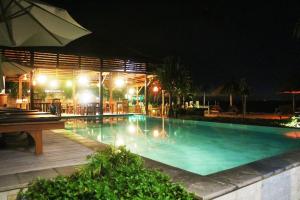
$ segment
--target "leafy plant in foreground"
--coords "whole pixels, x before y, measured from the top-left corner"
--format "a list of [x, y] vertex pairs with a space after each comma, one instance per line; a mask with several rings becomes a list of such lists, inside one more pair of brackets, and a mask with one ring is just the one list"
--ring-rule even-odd
[[142, 158], [136, 155], [131, 153], [123, 147], [117, 148], [110, 147], [101, 152], [98, 152], [88, 157], [88, 164], [83, 167], [73, 174], [67, 177], [59, 176], [51, 180], [39, 179], [31, 183], [26, 191], [21, 191], [18, 195], [18, 200], [41, 199], [41, 200], [60, 199], [87, 199], [91, 200], [96, 199], [107, 199], [111, 200], [124, 199], [140, 199], [142, 200], [159, 199], [163, 200], [168, 199], [194, 199], [193, 195], [184, 190], [184, 188], [178, 184], [171, 182], [168, 176], [165, 175], [160, 172], [145, 168], [144, 163]]

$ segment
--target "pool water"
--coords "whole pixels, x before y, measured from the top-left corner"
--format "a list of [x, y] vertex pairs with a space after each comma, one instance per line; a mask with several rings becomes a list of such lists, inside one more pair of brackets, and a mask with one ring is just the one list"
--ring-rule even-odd
[[71, 119], [66, 122], [66, 129], [83, 136], [106, 144], [110, 144], [118, 146], [124, 145], [133, 152], [148, 158], [173, 166], [202, 175], [206, 175], [235, 167], [271, 156], [294, 150], [300, 147], [300, 133], [295, 129], [278, 128], [257, 126], [239, 125], [219, 123], [172, 119], [151, 118], [140, 115], [133, 115], [135, 116], [123, 117], [104, 118], [102, 124], [98, 121], [94, 120]]

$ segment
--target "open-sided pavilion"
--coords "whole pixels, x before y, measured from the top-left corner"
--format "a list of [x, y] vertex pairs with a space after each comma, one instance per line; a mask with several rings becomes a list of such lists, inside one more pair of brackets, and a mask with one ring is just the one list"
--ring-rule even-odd
[[[49, 111], [50, 104], [58, 101], [62, 111], [69, 114], [86, 114], [100, 115], [104, 112], [111, 113], [143, 112], [148, 114], [148, 93], [147, 88], [154, 76], [149, 73], [147, 63], [134, 61], [127, 59], [92, 57], [57, 53], [51, 53], [22, 50], [4, 49], [0, 49], [1, 56], [8, 62], [14, 62], [26, 67], [33, 69], [27, 74], [17, 74], [14, 76], [6, 77], [6, 82], [18, 82], [18, 93], [15, 106], [26, 107], [32, 109], [39, 109], [42, 111]], [[24, 83], [29, 84], [28, 95], [28, 99], [24, 98]], [[114, 90], [121, 90], [126, 94], [123, 96], [114, 95]], [[39, 93], [42, 91], [46, 96], [41, 99]], [[66, 98], [68, 92], [70, 98]]]

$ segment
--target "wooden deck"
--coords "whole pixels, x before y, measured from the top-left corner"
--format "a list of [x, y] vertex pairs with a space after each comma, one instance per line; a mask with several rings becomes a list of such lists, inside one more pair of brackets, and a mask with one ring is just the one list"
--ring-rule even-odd
[[51, 131], [44, 131], [43, 134], [44, 152], [41, 156], [36, 156], [32, 153], [35, 149], [25, 150], [7, 150], [9, 149], [0, 150], [0, 176], [40, 170], [61, 167], [78, 165], [86, 163], [86, 156], [92, 153], [92, 150], [84, 146], [65, 137], [61, 134], [55, 133]]

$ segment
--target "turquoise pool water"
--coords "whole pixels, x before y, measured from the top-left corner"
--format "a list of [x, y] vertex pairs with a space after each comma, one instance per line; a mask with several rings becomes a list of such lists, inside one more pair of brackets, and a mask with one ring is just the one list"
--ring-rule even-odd
[[296, 139], [300, 134], [297, 130], [293, 129], [240, 125], [172, 119], [151, 118], [139, 115], [136, 116], [107, 118], [103, 118], [103, 124], [98, 121], [74, 119], [66, 121], [66, 129], [81, 135], [103, 143], [117, 145], [125, 145], [133, 152], [148, 158], [173, 166], [202, 175], [206, 175], [238, 166], [268, 157], [284, 153], [296, 149], [300, 147], [300, 139]]

